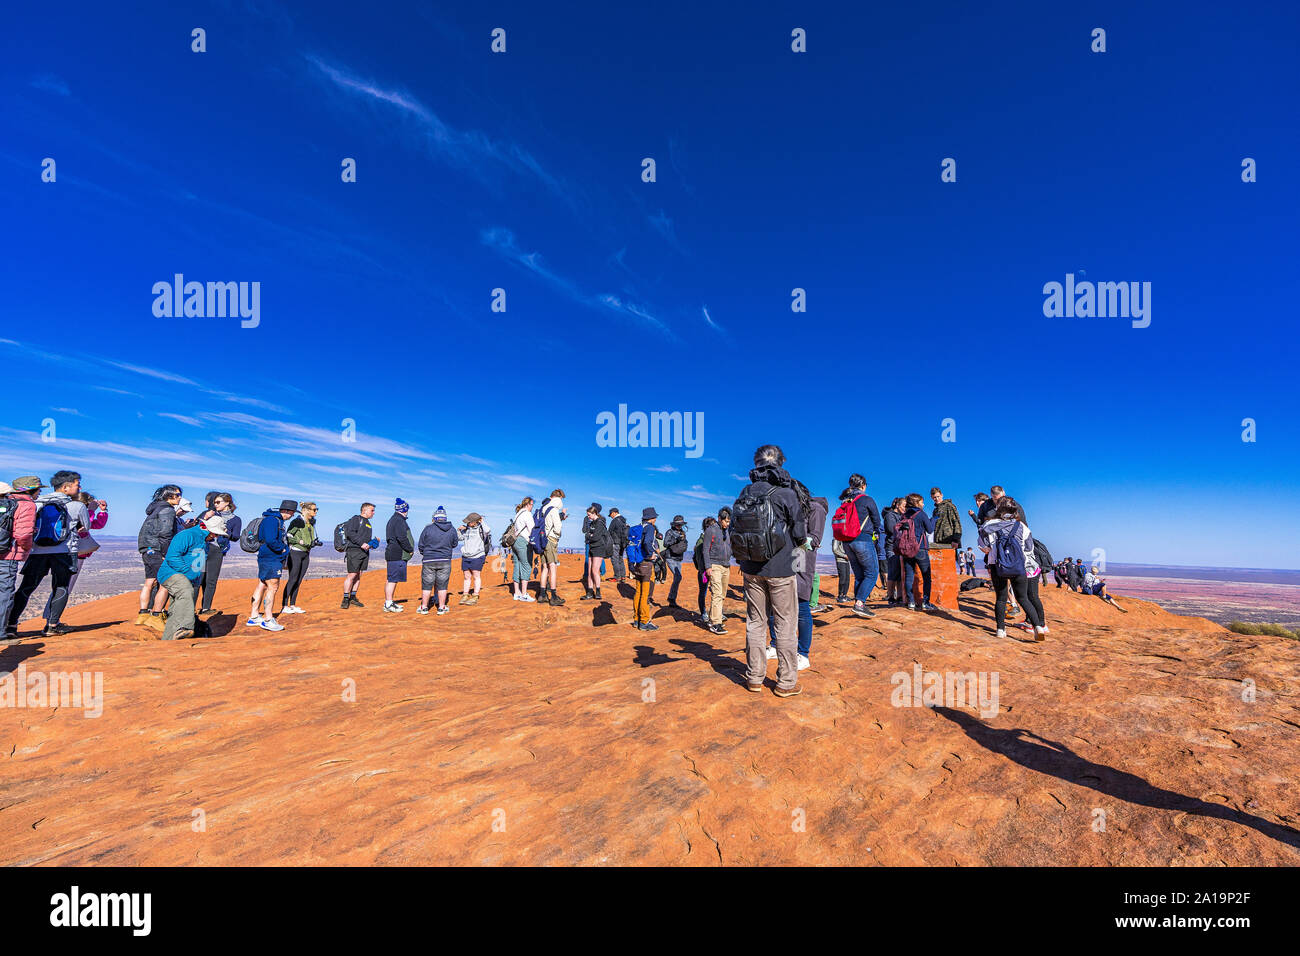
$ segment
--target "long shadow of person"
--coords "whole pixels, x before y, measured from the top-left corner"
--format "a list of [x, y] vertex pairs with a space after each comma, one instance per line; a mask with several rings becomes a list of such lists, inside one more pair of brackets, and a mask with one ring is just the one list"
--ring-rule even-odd
[[679, 638], [673, 638], [668, 642], [681, 648], [682, 652], [690, 654], [707, 663], [718, 673], [737, 685], [744, 683], [745, 664], [734, 659], [724, 652], [705, 642], [687, 640]]
[[626, 599], [631, 600], [635, 598], [636, 594], [634, 586], [625, 582], [617, 585], [617, 590], [620, 596]]
[[592, 616], [592, 623], [593, 627], [598, 627], [616, 624], [611, 605], [607, 602], [601, 602], [593, 609]]
[[1138, 776], [1087, 760], [1075, 754], [1064, 745], [1047, 739], [1025, 729], [995, 729], [966, 713], [946, 707], [934, 707], [935, 712], [958, 725], [971, 739], [991, 752], [1000, 754], [1026, 768], [1086, 787], [1120, 800], [1157, 809], [1188, 813], [1231, 822], [1254, 829], [1266, 836], [1294, 848], [1300, 848], [1300, 832], [1231, 808], [1154, 786]]
[[664, 653], [656, 651], [648, 645], [637, 645], [635, 649], [636, 653], [632, 662], [640, 667], [644, 668], [672, 662], [678, 662], [686, 659], [679, 657], [671, 657]]
[[43, 654], [44, 643], [37, 643], [33, 644], [25, 644], [9, 645], [0, 650], [0, 675], [12, 673], [18, 665], [31, 658]]

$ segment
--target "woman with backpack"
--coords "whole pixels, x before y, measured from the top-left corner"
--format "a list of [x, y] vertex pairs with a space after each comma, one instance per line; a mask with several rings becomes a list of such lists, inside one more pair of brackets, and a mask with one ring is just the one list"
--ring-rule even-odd
[[242, 532], [242, 519], [235, 515], [236, 506], [231, 495], [225, 492], [211, 491], [205, 496], [206, 508], [198, 519], [203, 522], [216, 515], [221, 515], [228, 533], [216, 537], [207, 544], [205, 569], [200, 584], [200, 615], [210, 614], [225, 556], [228, 552], [232, 541], [238, 539]]
[[925, 513], [923, 504], [924, 498], [918, 493], [912, 493], [905, 498], [905, 510], [895, 525], [895, 549], [902, 564], [904, 583], [903, 588], [909, 610], [916, 610], [914, 583], [916, 573], [920, 571], [923, 581], [923, 593], [922, 610], [929, 612], [939, 610], [930, 600], [932, 587], [932, 571], [929, 558], [928, 538], [934, 531], [934, 519]]
[[[490, 529], [479, 513], [471, 512], [459, 530], [459, 539], [462, 551], [463, 590], [459, 605], [472, 606], [479, 603], [481, 587], [481, 574], [491, 542]], [[472, 596], [469, 590], [472, 582], [473, 590]]]
[[301, 614], [307, 612], [296, 604], [300, 587], [309, 566], [312, 549], [323, 544], [316, 533], [317, 506], [314, 502], [306, 501], [300, 505], [299, 514], [290, 521], [286, 533], [289, 549], [286, 581], [282, 601], [282, 614]]
[[527, 495], [516, 507], [513, 521], [502, 538], [502, 546], [510, 550], [513, 559], [512, 594], [513, 600], [527, 602], [536, 602], [528, 592], [528, 585], [532, 571], [531, 556], [529, 552], [529, 539], [534, 526], [532, 507], [535, 500]]
[[598, 503], [592, 503], [586, 513], [586, 517], [584, 521], [587, 556], [587, 574], [584, 584], [586, 592], [581, 600], [603, 600], [601, 593], [601, 571], [604, 559], [612, 558], [612, 544], [605, 520], [601, 513], [602, 506]]
[[995, 612], [996, 636], [1006, 637], [1005, 625], [1008, 591], [1015, 594], [1034, 632], [1034, 641], [1043, 641], [1047, 632], [1042, 615], [1042, 606], [1036, 595], [1031, 600], [1029, 590], [1030, 577], [1038, 578], [1042, 575], [1033, 552], [1033, 540], [1030, 530], [1019, 517], [1022, 513], [1014, 500], [1004, 497], [998, 500], [993, 513], [979, 529], [979, 546], [988, 556], [988, 569], [996, 593]]

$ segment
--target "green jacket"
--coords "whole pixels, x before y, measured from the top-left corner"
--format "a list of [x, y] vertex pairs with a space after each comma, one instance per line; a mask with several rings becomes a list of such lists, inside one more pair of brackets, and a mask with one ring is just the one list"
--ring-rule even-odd
[[317, 538], [313, 519], [310, 523], [299, 515], [290, 523], [286, 536], [291, 549], [301, 551], [310, 551]]
[[933, 515], [934, 523], [933, 540], [939, 543], [960, 543], [962, 532], [959, 516], [955, 506], [950, 500], [945, 499], [936, 507]]

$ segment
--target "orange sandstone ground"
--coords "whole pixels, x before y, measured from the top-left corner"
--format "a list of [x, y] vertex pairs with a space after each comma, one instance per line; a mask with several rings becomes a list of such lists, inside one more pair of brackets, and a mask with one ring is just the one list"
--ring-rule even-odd
[[[1180, 617], [1130, 597], [1123, 615], [1094, 598], [1045, 588], [1051, 635], [1042, 645], [992, 635], [990, 590], [962, 597], [960, 615], [884, 610], [867, 622], [838, 609], [818, 620], [803, 696], [787, 700], [742, 688], [743, 622], [717, 637], [695, 626], [687, 612], [659, 608], [653, 634], [630, 628], [631, 602], [608, 585], [604, 607], [581, 601], [577, 583], [563, 587], [569, 603], [558, 609], [515, 603], [493, 573], [481, 604], [440, 617], [414, 614], [419, 571], [414, 566], [404, 614], [381, 613], [383, 571], [368, 572], [360, 592], [367, 608], [340, 611], [338, 580], [309, 580], [303, 587], [304, 615], [285, 617], [281, 634], [243, 627], [249, 583], [222, 582], [215, 638], [163, 644], [131, 625], [137, 598], [130, 594], [69, 609], [74, 635], [44, 640], [29, 622], [22, 643], [0, 649], [0, 671], [103, 672], [103, 715], [95, 720], [72, 708], [0, 708], [0, 861], [9, 864], [1190, 864], [1300, 864], [1300, 813], [1295, 782], [1300, 765], [1300, 644], [1285, 639], [1236, 635], [1200, 618]], [[971, 708], [893, 707], [891, 674], [924, 671], [997, 672], [1000, 707], [988, 720]], [[562, 578], [578, 577], [577, 558], [565, 557]], [[684, 583], [684, 605], [695, 606], [695, 587]], [[735, 587], [727, 613], [744, 613]]]

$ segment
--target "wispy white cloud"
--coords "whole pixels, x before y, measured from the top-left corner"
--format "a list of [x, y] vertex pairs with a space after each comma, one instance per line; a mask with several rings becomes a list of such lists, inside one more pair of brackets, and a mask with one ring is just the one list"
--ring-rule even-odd
[[199, 384], [193, 380], [175, 373], [132, 364], [128, 363], [110, 360], [108, 364], [123, 370], [132, 372], [136, 374], [178, 384], [196, 386]]
[[186, 415], [169, 412], [158, 412], [159, 417], [169, 418], [180, 422], [187, 425], [198, 427], [202, 424], [198, 419]]
[[679, 471], [675, 466], [665, 464], [660, 466], [650, 467], [647, 468], [648, 471], [664, 473], [671, 473]]

